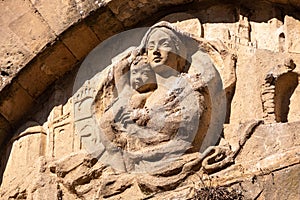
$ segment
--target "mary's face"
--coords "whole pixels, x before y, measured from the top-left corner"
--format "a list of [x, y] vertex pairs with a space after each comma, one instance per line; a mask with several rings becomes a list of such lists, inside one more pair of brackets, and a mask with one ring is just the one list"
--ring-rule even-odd
[[168, 66], [176, 70], [177, 70], [177, 59], [178, 55], [176, 53], [176, 49], [174, 41], [171, 38], [168, 34], [160, 30], [157, 30], [149, 37], [147, 45], [147, 51], [148, 59], [152, 68], [156, 71], [161, 70], [161, 68]]

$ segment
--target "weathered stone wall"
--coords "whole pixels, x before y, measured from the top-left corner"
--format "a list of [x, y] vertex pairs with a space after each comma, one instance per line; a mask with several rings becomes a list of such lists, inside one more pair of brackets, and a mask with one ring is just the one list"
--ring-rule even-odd
[[[254, 130], [249, 140], [236, 158], [235, 164], [224, 171], [217, 172], [208, 179], [199, 180], [196, 175], [188, 179], [176, 190], [168, 193], [158, 194], [153, 198], [181, 196], [183, 200], [191, 194], [191, 188], [195, 188], [195, 181], [218, 185], [232, 185], [244, 188], [249, 199], [298, 199], [300, 195], [299, 175], [300, 169], [299, 147], [300, 95], [299, 77], [300, 55], [300, 16], [299, 12], [300, 4], [296, 1], [257, 1], [253, 2], [215, 1], [172, 0], [168, 1], [156, 1], [141, 0], [137, 1], [117, 0], [101, 1], [87, 0], [83, 1], [77, 0], [62, 1], [58, 0], [27, 0], [17, 1], [5, 0], [0, 2], [1, 11], [0, 18], [1, 50], [0, 54], [1, 76], [0, 107], [0, 139], [2, 154], [1, 171], [1, 198], [24, 199], [56, 199], [62, 191], [65, 199], [94, 199], [98, 190], [92, 186], [99, 186], [100, 167], [92, 164], [81, 155], [82, 148], [81, 139], [73, 130], [72, 112], [73, 100], [72, 96], [74, 80], [80, 64], [91, 50], [110, 36], [131, 28], [151, 25], [161, 19], [166, 19], [173, 22], [182, 21], [183, 27], [201, 38], [207, 39], [220, 52], [226, 50], [234, 55], [233, 60], [223, 61], [222, 68], [218, 69], [222, 77], [228, 101], [228, 112], [224, 132], [224, 139], [234, 147], [239, 145], [238, 135], [243, 132], [243, 124], [250, 120], [263, 119], [265, 124]], [[125, 199], [134, 194], [139, 198], [144, 198], [143, 194], [134, 183], [130, 190], [122, 194]], [[74, 191], [66, 186], [73, 183]]]

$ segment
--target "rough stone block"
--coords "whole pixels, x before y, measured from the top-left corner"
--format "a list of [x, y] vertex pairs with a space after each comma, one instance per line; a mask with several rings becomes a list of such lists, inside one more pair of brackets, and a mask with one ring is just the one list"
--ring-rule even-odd
[[134, 15], [135, 15], [136, 11], [135, 9], [130, 6], [132, 6], [137, 7], [134, 5], [130, 4], [129, 5], [127, 1], [122, 1], [119, 3], [114, 2], [116, 1], [112, 1], [112, 3], [108, 4], [108, 5], [116, 16], [120, 21], [124, 21], [124, 20], [129, 18]]
[[29, 65], [26, 69], [22, 70], [19, 77], [18, 77], [17, 81], [33, 98], [37, 98], [38, 96], [44, 92], [44, 91], [48, 86], [50, 84], [56, 79], [54, 75], [48, 75], [41, 70], [41, 62], [38, 60], [36, 60]]
[[[41, 49], [46, 43], [54, 38], [54, 34], [53, 33], [48, 26], [41, 17], [37, 14], [30, 1], [20, 1], [17, 3], [14, 1], [1, 1], [0, 3], [2, 10], [0, 16], [1, 20], [0, 21], [1, 29], [8, 29], [4, 31], [9, 34], [11, 37], [15, 37], [19, 40], [26, 45], [26, 47], [32, 51], [37, 51]], [[15, 43], [16, 39], [13, 40]]]
[[270, 93], [263, 93], [262, 98], [263, 101], [274, 100], [274, 94], [269, 92]]
[[66, 72], [72, 69], [72, 68], [76, 62], [75, 58], [65, 45], [60, 42], [55, 44], [52, 48], [45, 52], [39, 57], [35, 60], [24, 70], [20, 74], [17, 80], [20, 85], [33, 97], [35, 98], [42, 94], [49, 84], [50, 84], [59, 77], [60, 77]]
[[100, 1], [92, 0], [75, 0], [77, 8], [82, 18], [84, 18], [89, 15], [89, 13], [95, 10], [101, 6], [105, 5], [105, 2], [111, 0], [104, 0]]
[[[131, 8], [132, 15], [128, 18], [124, 19], [123, 23], [125, 27], [129, 27], [134, 25], [141, 21], [147, 19], [145, 18], [149, 17], [158, 10], [158, 5], [152, 4], [146, 4], [141, 7], [139, 7], [135, 9]], [[119, 15], [117, 15], [118, 19], [120, 18]]]
[[159, 6], [169, 6], [173, 5], [184, 4], [192, 2], [191, 0], [166, 1], [159, 1], [161, 0], [155, 1], [122, 1], [118, 0], [120, 1], [111, 1], [108, 5], [109, 7], [119, 20], [123, 22], [124, 26], [127, 27], [135, 25], [135, 24], [149, 16], [157, 10]]
[[32, 3], [38, 11], [46, 21], [54, 32], [58, 35], [61, 33], [71, 25], [75, 23], [81, 18], [80, 13], [81, 12], [77, 10], [77, 6], [75, 2], [76, 1], [70, 0], [45, 0], [41, 1], [31, 0]]
[[294, 166], [274, 172], [273, 176], [268, 178], [270, 179], [266, 181], [265, 180], [264, 186], [265, 190], [264, 193], [265, 199], [270, 199], [268, 200], [277, 199], [299, 199], [300, 195], [300, 184], [299, 179], [300, 181], [300, 166], [299, 164]]
[[147, 17], [152, 16], [150, 15], [156, 12], [159, 6], [168, 6], [182, 4], [193, 2], [190, 0], [166, 1], [149, 1], [145, 0], [135, 1], [129, 0], [131, 1], [123, 1], [117, 0], [119, 1], [111, 1], [108, 5], [112, 12], [116, 15], [117, 19], [121, 21], [125, 27], [129, 27], [134, 25], [143, 20]]
[[116, 1], [111, 1], [108, 3], [108, 7], [112, 10], [113, 13], [118, 15], [118, 14], [122, 12], [124, 10], [121, 8], [128, 7], [129, 5], [127, 0], [114, 0]]
[[3, 92], [0, 101], [1, 102], [0, 109], [0, 113], [12, 124], [16, 123], [17, 122], [24, 116], [26, 112], [28, 112], [30, 108], [34, 105], [34, 99], [26, 92], [24, 88], [22, 88], [19, 84], [15, 82], [8, 88], [9, 92], [8, 95], [4, 95]]
[[284, 152], [288, 150], [292, 147], [299, 146], [299, 141], [300, 135], [298, 131], [299, 129], [299, 123], [281, 123], [277, 124], [262, 125], [258, 127], [255, 132], [247, 142], [243, 148], [243, 150], [237, 158], [237, 162], [248, 162], [253, 161], [257, 159], [263, 158], [273, 154], [278, 153]]
[[[43, 187], [39, 188], [33, 192], [32, 197], [32, 199], [36, 199], [51, 200], [56, 199], [58, 198], [57, 189], [57, 184], [52, 183], [52, 184], [47, 185]], [[64, 198], [69, 199], [75, 199], [74, 195], [72, 198], [68, 198], [64, 196]], [[46, 180], [49, 182], [51, 181]], [[51, 182], [53, 182], [52, 179]]]
[[264, 101], [264, 106], [268, 108], [274, 108], [275, 106], [275, 104], [273, 100], [269, 100], [265, 102]]
[[66, 72], [72, 69], [77, 61], [73, 54], [69, 51], [69, 50], [62, 42], [58, 42], [48, 51], [47, 51], [41, 55], [38, 59], [40, 63], [40, 67], [42, 71], [46, 74], [51, 76], [60, 77]]
[[94, 18], [89, 20], [87, 23], [87, 25], [91, 27], [94, 32], [95, 32], [99, 39], [103, 41], [104, 40], [111, 36], [124, 30], [122, 23], [117, 19], [116, 18], [110, 10], [106, 10], [106, 11], [100, 14]]
[[10, 29], [4, 26], [3, 28], [1, 24], [0, 25], [1, 26], [0, 33], [1, 37], [0, 38], [0, 70], [1, 68], [0, 77], [0, 89], [2, 90], [5, 85], [9, 83], [14, 76], [18, 73], [20, 69], [24, 67], [34, 55], [28, 49], [20, 39], [15, 35], [14, 35]]
[[62, 38], [63, 43], [69, 48], [78, 60], [80, 60], [88, 54], [93, 48], [97, 46], [100, 42], [96, 35], [95, 34], [87, 25], [83, 23], [75, 27], [71, 30], [66, 33]]
[[61, 175], [65, 175], [76, 168], [77, 167], [84, 162], [84, 160], [87, 155], [87, 154], [82, 151], [78, 151], [80, 152], [73, 153], [61, 158], [57, 158], [57, 159], [50, 168], [50, 169], [54, 170]]
[[51, 29], [48, 26], [37, 14], [32, 11], [28, 12], [14, 20], [9, 24], [9, 27], [24, 43], [32, 52], [37, 53], [49, 42], [53, 40], [55, 36]]
[[31, 3], [28, 1], [18, 1], [18, 2], [10, 0], [3, 0], [5, 1], [0, 1], [0, 5], [1, 9], [0, 18], [3, 24], [7, 25], [11, 22], [17, 19], [26, 13], [31, 12], [31, 11], [34, 12], [34, 10], [31, 6]]

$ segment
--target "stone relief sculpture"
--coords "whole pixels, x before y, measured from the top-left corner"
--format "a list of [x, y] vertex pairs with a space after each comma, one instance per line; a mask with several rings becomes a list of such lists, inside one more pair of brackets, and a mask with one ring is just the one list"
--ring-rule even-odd
[[[14, 146], [20, 146], [17, 150], [23, 151], [26, 140], [30, 149], [40, 143], [39, 164], [33, 164], [38, 172], [29, 174], [34, 177], [38, 174], [51, 184], [52, 189], [41, 186], [47, 191], [57, 191], [57, 199], [112, 199], [123, 198], [146, 199], [150, 198], [165, 199], [165, 195], [178, 196], [176, 192], [187, 195], [183, 199], [193, 196], [192, 191], [197, 192], [197, 184], [238, 185], [242, 188], [246, 179], [254, 190], [248, 189], [252, 194], [250, 199], [254, 199], [262, 193], [255, 182], [257, 177], [282, 168], [283, 161], [290, 165], [299, 162], [297, 148], [291, 149], [288, 155], [277, 151], [279, 146], [287, 146], [280, 138], [294, 138], [288, 142], [298, 145], [297, 135], [289, 127], [297, 127], [290, 124], [281, 124], [274, 126], [275, 122], [285, 122], [291, 119], [289, 113], [290, 97], [298, 85], [298, 77], [296, 65], [292, 59], [287, 59], [282, 65], [275, 65], [263, 78], [263, 83], [259, 82], [261, 88], [259, 106], [261, 102], [265, 126], [262, 120], [247, 120], [233, 124], [230, 118], [230, 105], [235, 92], [237, 80], [236, 66], [241, 70], [241, 62], [236, 65], [237, 56], [226, 41], [217, 40], [209, 41], [195, 36], [189, 28], [187, 33], [182, 31], [190, 22], [185, 21], [182, 27], [166, 22], [161, 22], [140, 33], [134, 44], [130, 43], [110, 54], [105, 52], [121, 44], [116, 40], [101, 43], [85, 60], [76, 78], [73, 96], [69, 98], [65, 105], [60, 105], [53, 108], [46, 123], [36, 129], [29, 129], [12, 139]], [[246, 26], [239, 25], [239, 34], [250, 33], [248, 18], [244, 18]], [[19, 191], [17, 184], [14, 197], [28, 193], [29, 189]], [[245, 36], [246, 42], [237, 41], [244, 48], [253, 47]], [[270, 164], [273, 154], [269, 155], [272, 150], [284, 161], [278, 159]], [[128, 41], [130, 35], [120, 40], [122, 44]], [[33, 192], [40, 186], [33, 185]], [[34, 183], [40, 185], [40, 178]], [[248, 29], [240, 32], [240, 27]], [[26, 166], [19, 169], [21, 173]], [[108, 48], [103, 49], [102, 44]]]
[[[225, 103], [221, 80], [213, 64], [204, 49], [209, 47], [203, 42], [202, 47], [199, 41], [189, 35], [179, 31], [168, 22], [160, 22], [149, 29], [144, 36], [139, 46], [129, 51], [107, 69], [106, 76], [100, 73], [90, 80], [88, 84], [92, 84], [100, 91], [88, 97], [95, 100], [87, 105], [87, 109], [90, 114], [82, 113], [75, 109], [75, 118], [82, 118], [79, 116], [93, 116], [95, 131], [96, 136], [90, 138], [101, 138], [91, 147], [89, 142], [87, 148], [92, 148], [99, 160], [110, 165], [122, 171], [133, 171], [137, 172], [154, 171], [166, 166], [184, 154], [202, 151], [207, 147], [216, 144], [223, 129], [214, 126], [212, 122], [223, 124], [225, 113]], [[213, 113], [218, 106], [219, 110], [218, 119], [214, 119]], [[80, 123], [90, 122], [91, 118], [84, 118], [84, 122], [76, 123], [74, 128], [78, 128]], [[80, 135], [87, 136], [82, 131]], [[101, 148], [97, 148], [98, 142]]]
[[[67, 136], [64, 131], [71, 133], [70, 127], [73, 121], [69, 118], [74, 117], [74, 135], [79, 135], [80, 145], [75, 140], [70, 146], [87, 150], [88, 154], [80, 152], [53, 162], [50, 166], [50, 172], [57, 174], [57, 188], [63, 187], [78, 194], [88, 195], [92, 189], [95, 196], [94, 199], [113, 196], [120, 193], [131, 187], [137, 187], [142, 196], [152, 193], [174, 189], [187, 180], [195, 173], [210, 173], [220, 170], [232, 163], [240, 150], [261, 121], [252, 121], [241, 128], [238, 144], [232, 144], [224, 140], [220, 143], [221, 136], [226, 114], [226, 100], [225, 91], [230, 85], [230, 78], [221, 76], [215, 66], [221, 64], [222, 60], [232, 67], [233, 60], [231, 53], [223, 52], [222, 59], [219, 53], [224, 45], [217, 43], [213, 45], [202, 39], [181, 31], [168, 22], [160, 22], [145, 31], [138, 45], [129, 48], [112, 59], [112, 64], [93, 76], [81, 77], [76, 78], [86, 80], [67, 103], [67, 107], [73, 104], [73, 110], [67, 109], [65, 114], [61, 106], [57, 108], [58, 116], [54, 110], [49, 120], [50, 140], [51, 157], [57, 156], [56, 150], [63, 145], [63, 138]], [[88, 180], [92, 184], [82, 187], [82, 183]], [[64, 166], [63, 162], [69, 162], [71, 166]], [[88, 174], [82, 175], [81, 170]], [[72, 179], [68, 178], [71, 173]]]

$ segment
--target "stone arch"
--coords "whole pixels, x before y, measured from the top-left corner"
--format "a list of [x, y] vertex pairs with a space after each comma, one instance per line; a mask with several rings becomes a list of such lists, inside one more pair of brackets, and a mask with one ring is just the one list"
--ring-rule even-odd
[[278, 78], [275, 84], [275, 94], [274, 98], [275, 108], [275, 118], [276, 122], [288, 122], [288, 115], [289, 111], [290, 99], [294, 91], [298, 85], [298, 74], [293, 72], [289, 72], [285, 74], [284, 74]]

